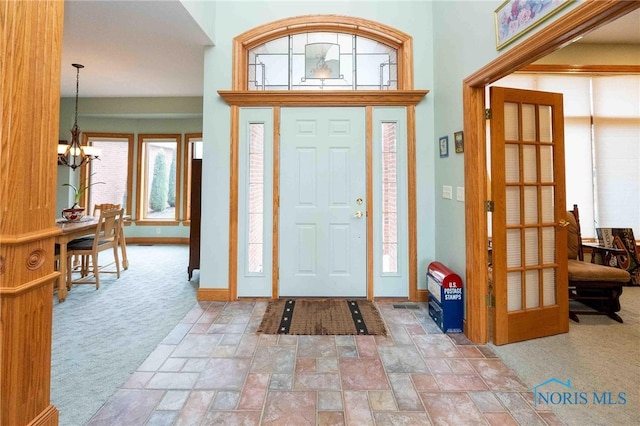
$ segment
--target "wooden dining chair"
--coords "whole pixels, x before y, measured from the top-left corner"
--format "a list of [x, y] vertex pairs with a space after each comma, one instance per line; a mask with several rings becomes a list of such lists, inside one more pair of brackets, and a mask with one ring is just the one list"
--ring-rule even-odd
[[[84, 238], [71, 241], [67, 246], [67, 270], [68, 272], [67, 281], [69, 285], [76, 284], [80, 284], [95, 283], [97, 289], [99, 289], [99, 273], [104, 267], [99, 266], [98, 257], [99, 253], [108, 249], [113, 249], [113, 253], [115, 266], [115, 271], [109, 271], [103, 270], [102, 273], [116, 273], [118, 278], [120, 277], [120, 264], [118, 254], [118, 242], [121, 224], [124, 211], [123, 209], [101, 210], [97, 227], [93, 238]], [[87, 266], [83, 270], [79, 279], [75, 281], [72, 280], [72, 276], [71, 259], [75, 256], [90, 258], [90, 262], [94, 281], [90, 281], [90, 277], [88, 273], [89, 263], [82, 262]]]
[[99, 216], [101, 211], [106, 210], [120, 209], [122, 205], [118, 204], [107, 203], [104, 203], [100, 204], [95, 204], [94, 207], [93, 212], [93, 216]]
[[[123, 269], [128, 269], [128, 261], [126, 249], [126, 240], [124, 234], [124, 219], [121, 223], [118, 246], [119, 245], [121, 252], [121, 257]], [[104, 203], [100, 204], [94, 204], [93, 216], [99, 216], [100, 211], [106, 210], [117, 209], [121, 208], [121, 204]]]
[[[72, 263], [75, 271], [80, 271], [82, 276], [87, 276], [88, 263], [89, 261], [88, 256], [81, 257], [75, 256]], [[120, 204], [106, 203], [102, 203], [100, 204], [95, 204], [93, 210], [92, 215], [95, 217], [99, 217], [102, 211], [122, 209]], [[119, 236], [119, 245], [121, 249], [123, 263], [126, 263], [126, 249], [124, 246], [125, 242], [123, 232], [123, 223], [121, 223], [121, 232]], [[92, 240], [94, 236], [89, 236], [82, 237], [77, 240], [88, 239]]]

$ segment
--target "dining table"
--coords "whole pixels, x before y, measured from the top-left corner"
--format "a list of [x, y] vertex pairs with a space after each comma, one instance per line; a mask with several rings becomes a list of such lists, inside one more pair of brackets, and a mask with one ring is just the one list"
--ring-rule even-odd
[[[59, 269], [60, 275], [58, 281], [58, 289], [57, 294], [59, 302], [63, 302], [66, 298], [68, 290], [71, 284], [66, 282], [67, 274], [67, 246], [69, 242], [77, 238], [94, 235], [99, 223], [99, 216], [86, 216], [78, 221], [71, 221], [64, 219], [58, 219], [55, 224], [62, 232], [56, 236], [56, 242], [59, 246]], [[126, 242], [123, 229], [121, 225], [118, 245], [120, 246], [122, 254], [122, 266], [125, 271], [129, 267], [126, 250]], [[123, 221], [130, 217], [124, 216]]]

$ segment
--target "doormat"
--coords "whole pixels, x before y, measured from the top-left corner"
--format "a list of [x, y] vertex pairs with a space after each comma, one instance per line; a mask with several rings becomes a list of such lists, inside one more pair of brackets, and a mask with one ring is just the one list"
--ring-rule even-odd
[[387, 335], [386, 327], [376, 307], [372, 302], [365, 300], [324, 299], [320, 300], [296, 299], [282, 299], [269, 302], [257, 333], [272, 334], [307, 335]]

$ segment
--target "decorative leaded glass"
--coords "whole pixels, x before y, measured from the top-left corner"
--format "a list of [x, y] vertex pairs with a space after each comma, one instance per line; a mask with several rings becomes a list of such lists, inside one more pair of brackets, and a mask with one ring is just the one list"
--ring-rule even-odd
[[389, 46], [371, 39], [352, 34], [323, 32], [314, 32], [289, 35], [267, 42], [248, 51], [248, 90], [398, 90], [397, 66], [397, 50]]

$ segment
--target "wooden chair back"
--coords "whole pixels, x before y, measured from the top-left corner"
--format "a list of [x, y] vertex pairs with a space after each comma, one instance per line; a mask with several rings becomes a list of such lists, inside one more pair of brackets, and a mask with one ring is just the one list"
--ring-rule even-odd
[[584, 262], [584, 254], [580, 227], [578, 206], [574, 203], [573, 209], [568, 211], [567, 216], [567, 220], [569, 223], [568, 228], [568, 259], [577, 259]]
[[[120, 265], [117, 250], [124, 213], [124, 209], [112, 209], [110, 210], [101, 210], [97, 227], [93, 238], [81, 239], [76, 240], [68, 245], [67, 267], [67, 282], [75, 284], [78, 283], [95, 283], [97, 290], [99, 287], [99, 277], [100, 267], [98, 261], [98, 253], [108, 249], [112, 249], [117, 277], [120, 278]], [[80, 281], [72, 281], [71, 276], [72, 271], [70, 263], [71, 257], [76, 255], [83, 256], [90, 256], [95, 281], [88, 281], [84, 279]], [[83, 266], [83, 272], [87, 267]]]
[[101, 211], [107, 210], [111, 210], [115, 209], [117, 210], [121, 208], [121, 204], [103, 203], [101, 204], [96, 204], [94, 205], [93, 216], [99, 216]]
[[99, 225], [98, 225], [94, 239], [94, 250], [102, 251], [106, 248], [118, 245], [119, 232], [122, 220], [123, 213], [123, 209], [111, 209], [109, 210], [102, 210], [100, 214]]

